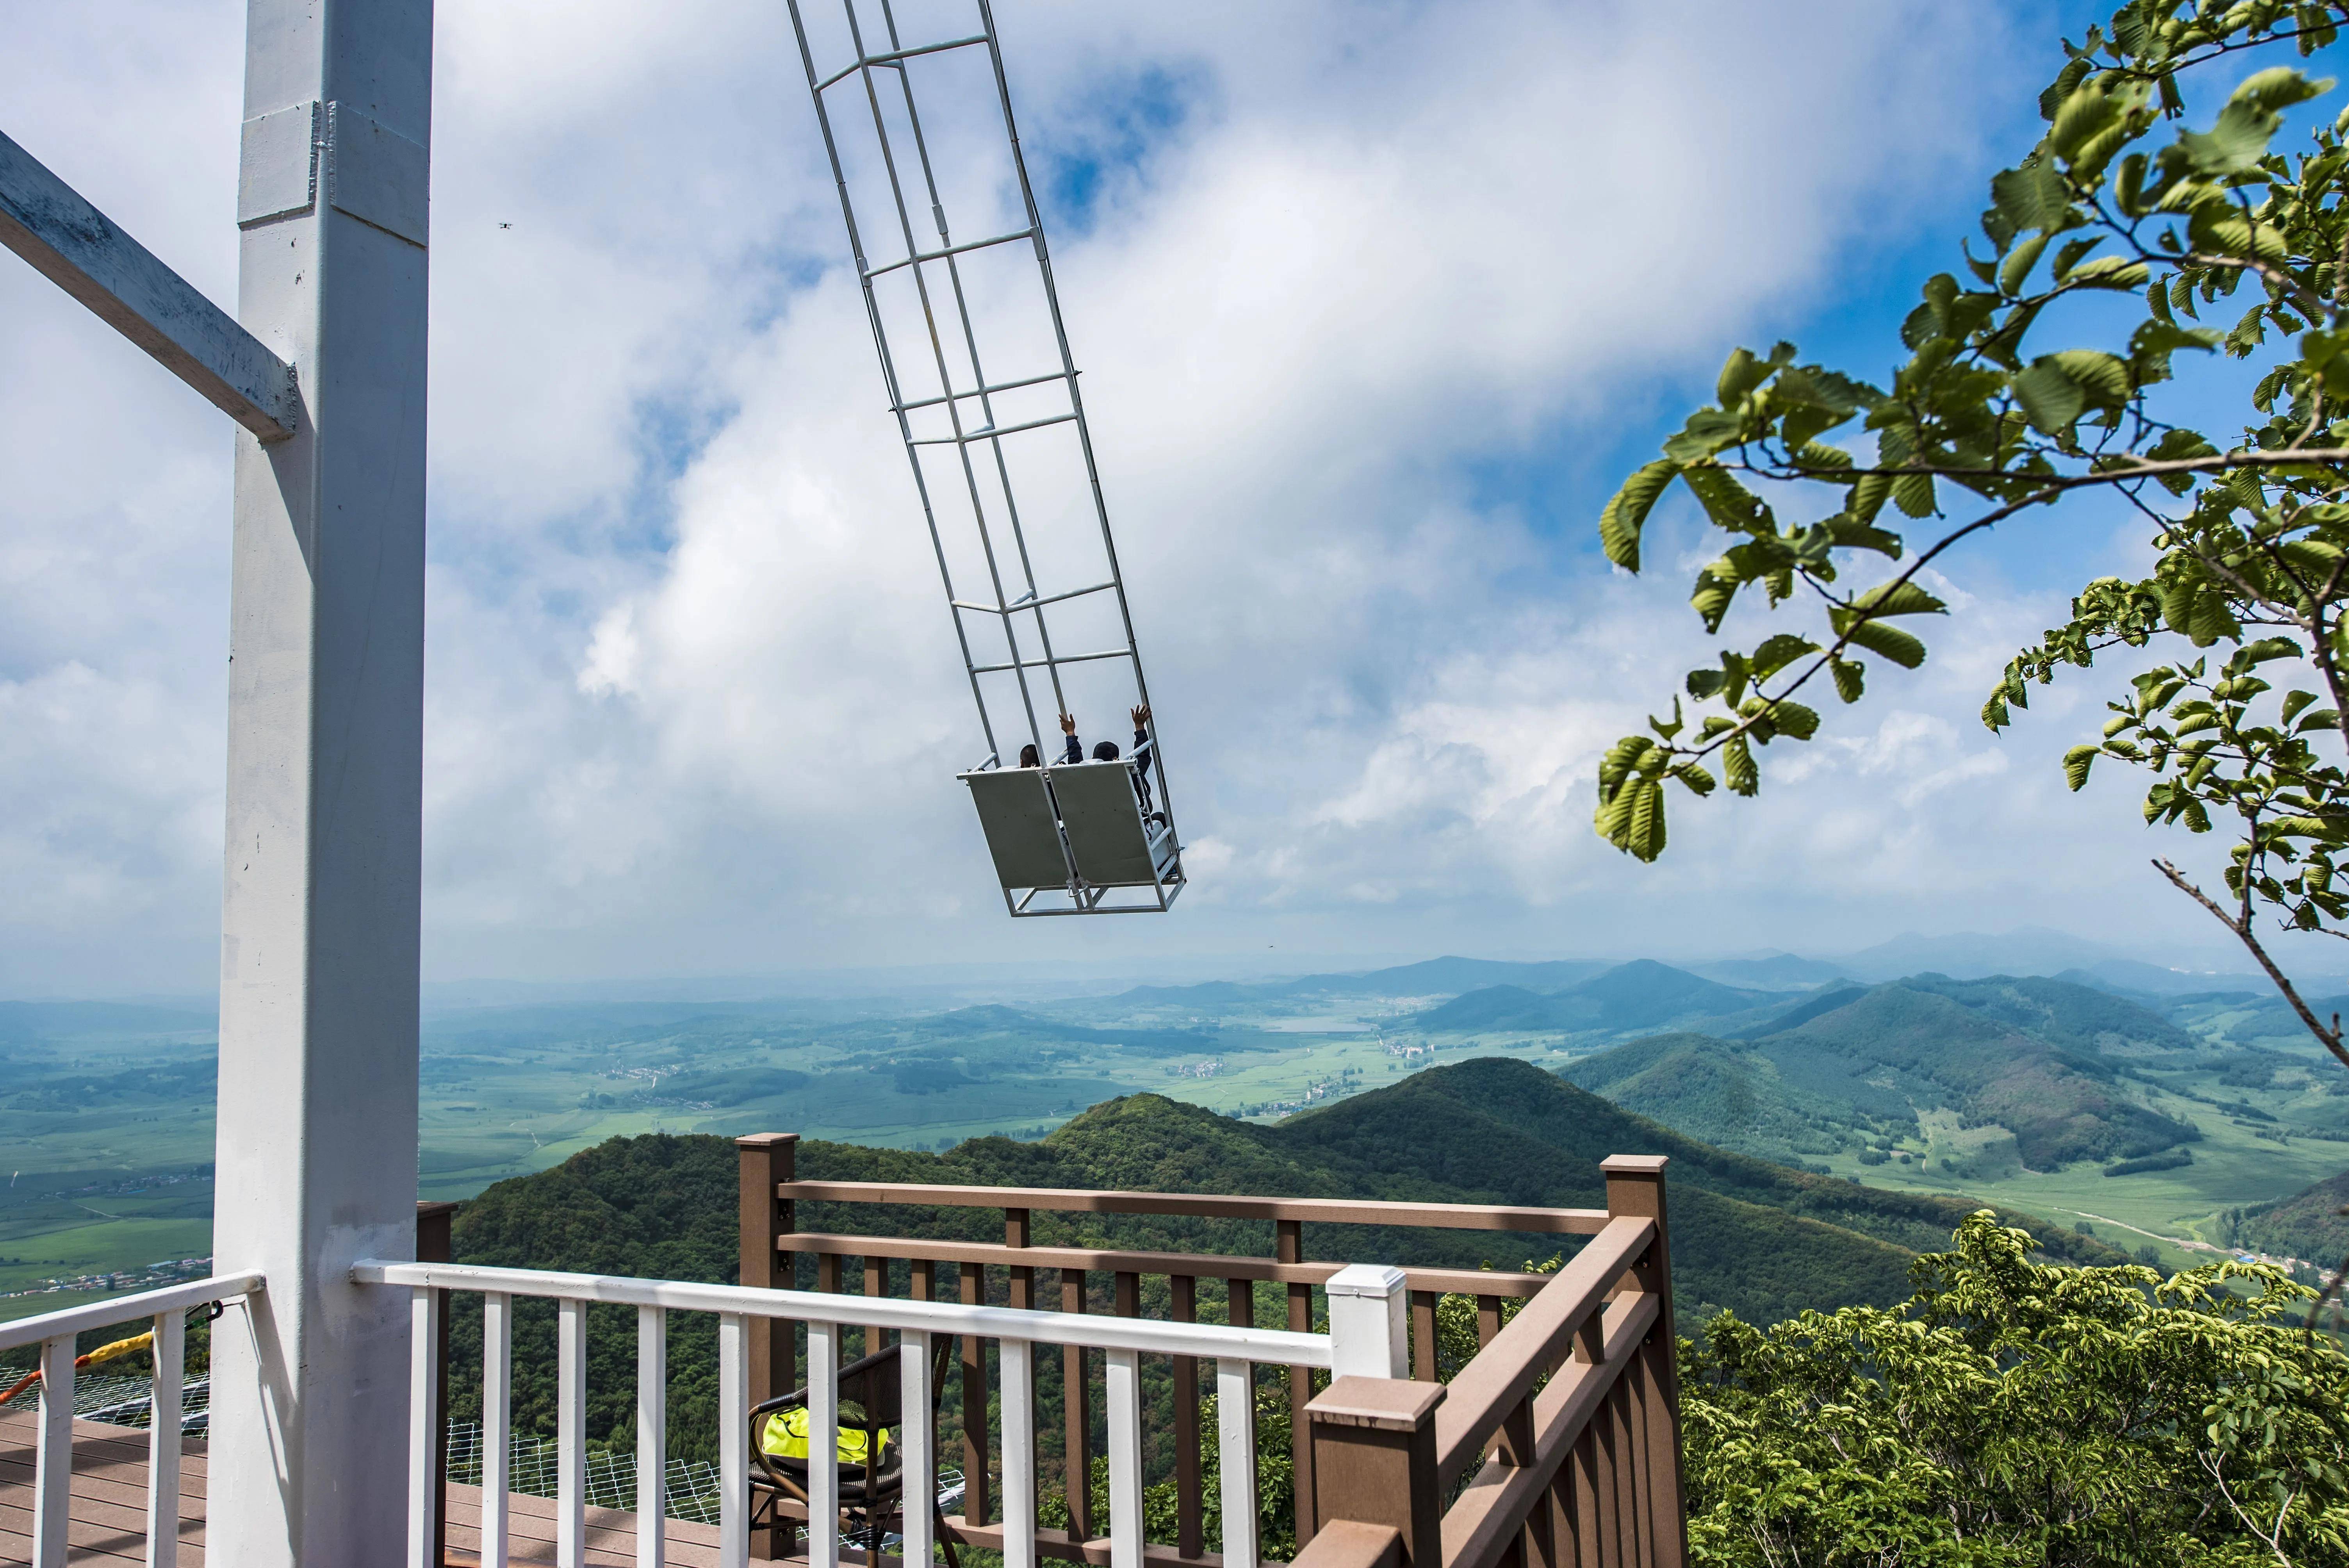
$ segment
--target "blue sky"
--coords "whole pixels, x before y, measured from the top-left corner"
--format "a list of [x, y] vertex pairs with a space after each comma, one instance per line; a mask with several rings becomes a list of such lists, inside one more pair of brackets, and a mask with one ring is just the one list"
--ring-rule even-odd
[[[1806, 757], [1769, 756], [1762, 802], [1681, 809], [1667, 863], [1635, 867], [1588, 833], [1594, 758], [1705, 655], [1682, 601], [1704, 541], [1670, 507], [1638, 583], [1597, 559], [1591, 521], [1618, 480], [1707, 391], [1728, 347], [1791, 337], [1816, 357], [1879, 373], [1923, 276], [1953, 265], [1992, 173], [2036, 139], [2035, 93], [2092, 6], [1485, 2], [1114, 7], [1001, 0], [999, 15], [1198, 882], [1173, 917], [1131, 922], [1007, 922], [954, 772], [979, 749], [786, 28], [771, 6], [474, 2], [440, 7], [436, 137], [426, 957], [432, 976], [604, 977], [914, 961], [1189, 962], [1268, 952], [1662, 954], [1855, 948], [1893, 932], [2056, 926], [2166, 957], [2209, 954], [2200, 918], [2153, 887], [2124, 781], [2064, 795], [2054, 759], [2094, 722], [2094, 686], [2059, 693], [2002, 742], [1973, 722], [1986, 679], [2085, 576], [2127, 567], [2137, 547], [2108, 513], [2002, 533], [1951, 569], [1964, 615], [1918, 676], [1884, 680]], [[228, 435], [213, 415], [23, 267], [0, 273], [0, 467], [14, 475], [0, 555], [0, 995], [202, 988], [216, 962]], [[219, 299], [230, 298], [241, 9], [227, 0], [133, 0], [23, 18], [6, 129]]]

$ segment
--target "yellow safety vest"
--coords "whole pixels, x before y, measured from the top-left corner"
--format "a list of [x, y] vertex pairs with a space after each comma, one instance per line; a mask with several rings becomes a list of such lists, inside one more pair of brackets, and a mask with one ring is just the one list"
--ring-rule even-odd
[[[805, 1460], [810, 1452], [810, 1413], [804, 1407], [794, 1407], [769, 1415], [761, 1429], [760, 1445], [761, 1451], [771, 1456]], [[836, 1455], [839, 1462], [862, 1466], [867, 1463], [867, 1440], [864, 1429], [843, 1425], [836, 1429]], [[889, 1439], [885, 1429], [876, 1434], [881, 1461], [885, 1462]]]

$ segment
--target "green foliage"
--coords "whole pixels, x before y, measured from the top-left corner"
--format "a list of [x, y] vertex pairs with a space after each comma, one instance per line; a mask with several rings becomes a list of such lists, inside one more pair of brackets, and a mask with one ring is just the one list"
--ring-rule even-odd
[[1699, 1560], [1725, 1568], [1880, 1568], [1913, 1564], [2049, 1568], [2337, 1563], [2349, 1556], [2349, 1362], [2331, 1341], [2306, 1336], [2281, 1320], [2312, 1293], [2269, 1266], [2221, 1262], [2164, 1278], [2152, 1267], [2056, 1268], [2032, 1261], [2030, 1237], [1980, 1212], [1959, 1226], [1954, 1251], [1918, 1259], [1913, 1298], [1899, 1305], [1809, 1313], [1765, 1331], [1724, 1315], [1710, 1324], [1703, 1346], [1682, 1341], [1682, 1413], [1692, 1545]]
[[[2349, 119], [2317, 125], [2296, 154], [2277, 148], [2287, 110], [2333, 88], [2288, 63], [2256, 66], [2204, 126], [2186, 123], [2181, 77], [2239, 55], [2332, 46], [2349, 5], [2275, 0], [2129, 0], [2076, 46], [2039, 104], [2048, 129], [2023, 161], [1993, 177], [1980, 227], [1988, 253], [1929, 280], [1899, 334], [1907, 356], [1880, 386], [1801, 358], [1792, 344], [1730, 355], [1715, 394], [1606, 507], [1600, 534], [1609, 559], [1636, 573], [1643, 524], [1673, 480], [1685, 485], [1727, 547], [1698, 573], [1691, 600], [1707, 631], [1718, 634], [1742, 594], [1770, 611], [1796, 606], [1808, 626], [1722, 647], [1713, 663], [1688, 673], [1671, 717], [1618, 742], [1599, 766], [1597, 830], [1621, 851], [1652, 861], [1667, 846], [1666, 781], [1710, 794], [1713, 757], [1741, 796], [1760, 789], [1752, 748], [1817, 734], [1821, 714], [1795, 696], [1824, 673], [1844, 704], [1860, 699], [1870, 659], [1913, 670], [1928, 657], [1924, 618], [1947, 613], [1920, 574], [1968, 535], [2090, 491], [2118, 492], [2145, 517], [2158, 560], [2145, 579], [2098, 578], [2074, 601], [2071, 619], [2012, 661], [1982, 713], [1995, 731], [2064, 665], [2088, 667], [2101, 650], [2183, 642], [2181, 655], [2133, 679], [2098, 741], [2072, 748], [2063, 768], [2076, 790], [2100, 757], [2147, 771], [2146, 820], [2203, 833], [2227, 820], [2236, 835], [2223, 906], [2164, 863], [2163, 872], [2256, 949], [2255, 913], [2300, 930], [2342, 930], [2349, 904], [2334, 876], [2349, 840], [2349, 775], [2342, 766], [2349, 634]], [[2233, 443], [2174, 422], [2158, 390], [2194, 360], [2214, 354], [2258, 361], [2261, 374]], [[1899, 563], [1892, 575], [1855, 592], [1846, 580], [1873, 555]], [[2301, 1007], [2302, 1023], [2348, 1063], [2340, 1032]], [[2230, 326], [2201, 324], [2203, 309], [2242, 309]], [[1930, 522], [1920, 549], [1904, 520]]]

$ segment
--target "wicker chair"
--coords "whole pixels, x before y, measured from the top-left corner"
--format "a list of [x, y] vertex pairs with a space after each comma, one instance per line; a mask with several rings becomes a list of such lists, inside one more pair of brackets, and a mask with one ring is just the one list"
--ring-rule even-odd
[[[768, 1454], [761, 1446], [762, 1429], [770, 1413], [806, 1405], [810, 1391], [804, 1387], [756, 1406], [749, 1417], [750, 1529], [775, 1532], [779, 1557], [790, 1556], [800, 1521], [785, 1516], [781, 1505], [787, 1499], [805, 1507], [809, 1502], [807, 1459]], [[838, 1464], [838, 1499], [843, 1524], [843, 1545], [863, 1543], [874, 1568], [879, 1568], [882, 1539], [894, 1521], [902, 1522], [904, 1499], [903, 1442], [891, 1443], [879, 1466]], [[894, 1345], [843, 1367], [837, 1376], [841, 1428], [865, 1433], [867, 1455], [874, 1453], [882, 1432], [900, 1428], [904, 1418], [899, 1346]], [[932, 1407], [927, 1415], [933, 1435], [937, 1431], [937, 1408], [956, 1338], [939, 1335], [931, 1369]], [[934, 1493], [928, 1500], [949, 1568], [960, 1568], [953, 1543], [944, 1536], [942, 1510]]]

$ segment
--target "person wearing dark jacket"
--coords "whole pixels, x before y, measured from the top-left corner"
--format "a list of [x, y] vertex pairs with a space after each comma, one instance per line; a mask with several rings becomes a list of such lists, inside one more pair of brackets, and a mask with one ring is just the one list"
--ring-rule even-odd
[[[1152, 816], [1154, 804], [1149, 775], [1154, 760], [1154, 743], [1148, 729], [1151, 710], [1145, 706], [1136, 706], [1129, 711], [1133, 726], [1133, 750], [1129, 759], [1143, 815]], [[1061, 727], [1067, 739], [1063, 763], [1075, 763], [1083, 759], [1082, 745], [1077, 732], [1077, 722], [1071, 714], [1060, 715]], [[1121, 753], [1115, 742], [1104, 740], [1093, 747], [1092, 758], [1097, 761], [1119, 760]]]

